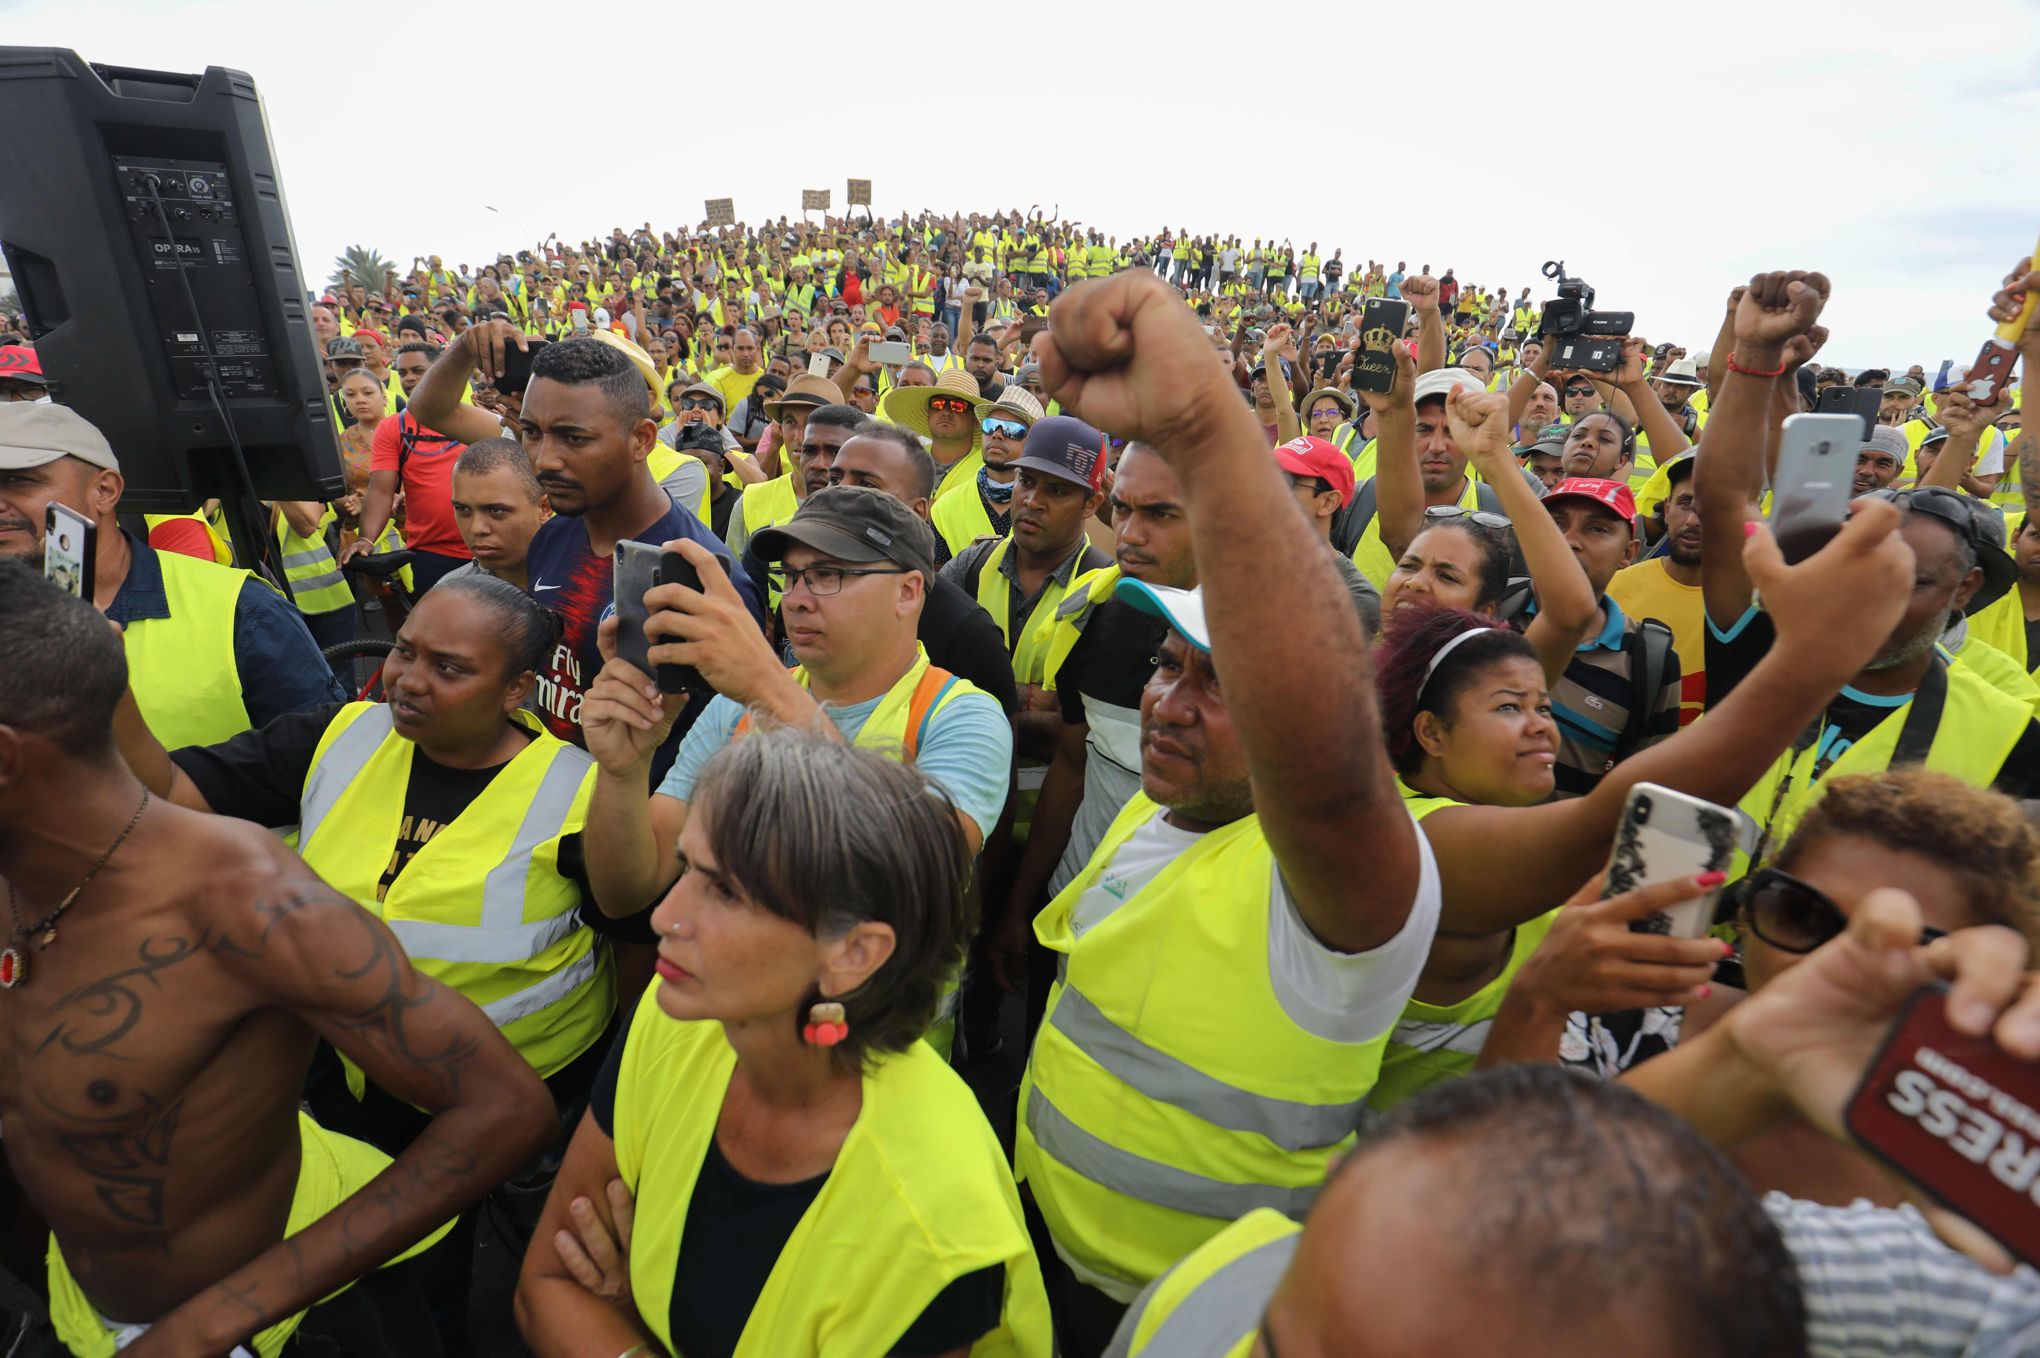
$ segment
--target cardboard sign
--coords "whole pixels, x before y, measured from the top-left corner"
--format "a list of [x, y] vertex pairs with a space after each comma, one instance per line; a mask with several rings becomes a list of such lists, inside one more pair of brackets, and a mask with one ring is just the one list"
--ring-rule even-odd
[[825, 189], [821, 190], [805, 189], [802, 193], [802, 211], [818, 210], [827, 211], [830, 206], [831, 191]]
[[733, 225], [735, 220], [732, 198], [705, 200], [707, 222], [711, 227]]
[[869, 206], [871, 202], [871, 180], [850, 179], [848, 183], [848, 204], [854, 206]]

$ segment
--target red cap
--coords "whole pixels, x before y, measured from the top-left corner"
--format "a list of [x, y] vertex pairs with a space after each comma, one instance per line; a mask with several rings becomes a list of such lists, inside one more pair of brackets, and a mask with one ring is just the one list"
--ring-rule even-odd
[[333, 294], [328, 293], [321, 296], [318, 300], [317, 305], [323, 305], [329, 307], [333, 307], [339, 305], [338, 300]]
[[1613, 511], [1634, 529], [1637, 512], [1633, 494], [1626, 483], [1608, 479], [1586, 478], [1566, 478], [1550, 490], [1544, 498], [1546, 504], [1562, 498], [1575, 498], [1588, 499]]
[[1355, 473], [1353, 464], [1335, 445], [1321, 438], [1305, 435], [1278, 446], [1273, 450], [1276, 461], [1286, 471], [1296, 475], [1321, 478], [1339, 493], [1342, 508], [1350, 503], [1355, 492]]
[[25, 344], [0, 346], [0, 379], [26, 380], [40, 384], [46, 382], [38, 356], [34, 349]]
[[586, 311], [589, 309], [586, 302], [577, 300], [568, 303], [567, 311]]

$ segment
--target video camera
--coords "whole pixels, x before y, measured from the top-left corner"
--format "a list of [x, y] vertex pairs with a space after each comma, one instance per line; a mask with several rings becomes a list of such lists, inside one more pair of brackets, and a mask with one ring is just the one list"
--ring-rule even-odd
[[1546, 261], [1540, 272], [1557, 283], [1558, 297], [1546, 303], [1539, 325], [1539, 333], [1550, 344], [1554, 368], [1612, 372], [1621, 365], [1621, 339], [1632, 332], [1635, 320], [1633, 312], [1595, 311], [1595, 290], [1582, 279], [1564, 274], [1564, 261]]

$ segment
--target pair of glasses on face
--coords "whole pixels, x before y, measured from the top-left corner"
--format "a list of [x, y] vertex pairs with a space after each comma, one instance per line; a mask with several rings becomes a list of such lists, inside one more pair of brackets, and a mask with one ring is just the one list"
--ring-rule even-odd
[[1027, 424], [995, 418], [987, 418], [981, 421], [981, 430], [987, 435], [999, 435], [1009, 440], [1019, 440], [1024, 438], [1028, 429]]
[[1469, 511], [1458, 506], [1428, 506], [1424, 512], [1425, 520], [1434, 522], [1464, 518], [1483, 528], [1494, 530], [1507, 530], [1513, 527], [1510, 520], [1502, 515], [1480, 510]]
[[[1808, 954], [1847, 930], [1847, 917], [1827, 895], [1805, 882], [1779, 870], [1766, 868], [1744, 877], [1724, 891], [1724, 902], [1747, 921], [1753, 933], [1768, 946], [1793, 954]], [[1925, 926], [1918, 940], [1921, 947], [1945, 935], [1946, 931]]]
[[930, 399], [929, 408], [931, 412], [966, 413], [973, 409], [973, 403], [960, 397], [938, 396]]
[[782, 595], [789, 593], [795, 586], [804, 582], [811, 594], [821, 597], [839, 594], [847, 578], [867, 576], [906, 574], [906, 570], [898, 568], [857, 568], [834, 565], [818, 565], [805, 568], [772, 567], [767, 573], [772, 588]]
[[718, 403], [705, 397], [694, 397], [692, 398], [683, 398], [679, 407], [684, 411], [719, 409]]
[[1568, 385], [1564, 390], [1564, 396], [1569, 397], [1595, 395], [1596, 389], [1590, 385]]

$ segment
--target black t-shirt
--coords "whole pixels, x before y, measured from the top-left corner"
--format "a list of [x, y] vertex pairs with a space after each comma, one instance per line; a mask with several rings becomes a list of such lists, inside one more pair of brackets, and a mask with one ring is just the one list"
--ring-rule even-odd
[[[1717, 704], [1756, 667], [1776, 637], [1772, 620], [1762, 611], [1751, 611], [1727, 641], [1709, 624], [1705, 644], [1708, 703], [1711, 707]], [[1817, 773], [1824, 772], [1833, 760], [1887, 717], [1905, 699], [1868, 695], [1846, 687], [1826, 708], [1820, 719], [1824, 726], [1817, 736]], [[2030, 722], [2005, 759], [1990, 786], [2016, 799], [2040, 798], [2040, 725]]]
[[[301, 796], [319, 741], [343, 705], [331, 704], [282, 714], [263, 727], [242, 732], [217, 745], [186, 747], [170, 754], [215, 812], [275, 828], [297, 823]], [[431, 838], [464, 811], [506, 765], [474, 770], [443, 767], [416, 749], [406, 790], [398, 840], [377, 884], [380, 901], [402, 869]], [[559, 872], [580, 888], [582, 917], [600, 930], [610, 923], [592, 903], [578, 833], [562, 838], [559, 854]]]
[[1154, 670], [1160, 646], [1169, 629], [1166, 622], [1113, 596], [1097, 606], [1059, 670], [1054, 675], [1065, 724], [1088, 724], [1082, 698], [1087, 695], [1105, 704], [1138, 711], [1143, 690]]
[[[730, 1165], [712, 1135], [686, 1213], [668, 1319], [675, 1350], [692, 1358], [732, 1358], [758, 1298], [788, 1241], [828, 1178], [827, 1174], [791, 1184], [760, 1183], [743, 1177]], [[944, 1288], [887, 1352], [893, 1358], [932, 1358], [970, 1345], [999, 1325], [1003, 1308], [1004, 1266], [996, 1264], [958, 1278]], [[597, 1126], [612, 1138], [619, 1069], [629, 1036], [628, 1025], [616, 1039], [590, 1094], [589, 1110]]]

